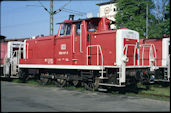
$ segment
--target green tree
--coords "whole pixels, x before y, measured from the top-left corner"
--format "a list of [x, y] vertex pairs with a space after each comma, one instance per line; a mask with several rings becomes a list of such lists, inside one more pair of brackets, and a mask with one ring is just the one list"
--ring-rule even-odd
[[155, 16], [155, 20], [154, 18], [153, 21], [151, 25], [149, 27], [150, 31], [149, 32], [150, 37], [153, 38], [159, 38], [163, 37], [164, 34], [170, 35], [170, 4], [169, 2], [171, 1], [167, 0], [159, 0], [157, 1], [153, 0], [153, 1], [155, 5], [153, 15]]
[[117, 5], [118, 11], [116, 15], [116, 24], [117, 28], [125, 27], [131, 29], [138, 31], [140, 35], [140, 38], [145, 38], [146, 36], [146, 7], [148, 3], [148, 37], [151, 38], [155, 38], [162, 37], [164, 33], [165, 34], [169, 34], [170, 36], [170, 0], [119, 0], [118, 2], [117, 0]]
[[[154, 5], [152, 1], [150, 0], [119, 0], [117, 4], [118, 11], [116, 15], [116, 24], [117, 28], [125, 27], [136, 31], [139, 32], [140, 36], [140, 38], [145, 38], [146, 34], [145, 35], [146, 27], [146, 7], [148, 3], [149, 10], [150, 9], [154, 8]], [[150, 13], [149, 12], [148, 17], [149, 23], [150, 25], [153, 21], [155, 17]], [[150, 12], [150, 10], [148, 11]]]
[[165, 19], [163, 23], [164, 31], [165, 34], [169, 34], [170, 36], [170, 0], [169, 2], [166, 6], [166, 8]]

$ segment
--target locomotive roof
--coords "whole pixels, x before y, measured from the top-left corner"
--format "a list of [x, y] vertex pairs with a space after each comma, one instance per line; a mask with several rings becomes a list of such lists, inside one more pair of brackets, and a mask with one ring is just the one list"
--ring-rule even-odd
[[112, 0], [114, 1], [105, 2], [96, 4], [96, 5], [101, 6], [102, 5], [106, 5], [116, 3], [120, 0]]
[[90, 18], [83, 19], [73, 20], [69, 21], [71, 20], [67, 21], [63, 21], [65, 22], [56, 23], [58, 24], [71, 23], [75, 23], [85, 20], [87, 21], [92, 20], [100, 20], [102, 18], [98, 17], [94, 17]]

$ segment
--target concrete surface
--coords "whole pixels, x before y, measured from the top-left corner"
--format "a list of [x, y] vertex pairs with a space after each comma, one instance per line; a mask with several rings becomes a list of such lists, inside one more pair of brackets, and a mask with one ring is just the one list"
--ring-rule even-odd
[[129, 111], [127, 112], [134, 111], [170, 111], [170, 102], [162, 101], [147, 99], [136, 97], [121, 95], [117, 95], [109, 94], [98, 92], [83, 91], [73, 90], [69, 90], [61, 88], [55, 87], [47, 87], [31, 85], [19, 83], [1, 82], [1, 111], [4, 112], [39, 112], [37, 111], [44, 112], [51, 112], [53, 111], [57, 112], [64, 111], [68, 112], [77, 111], [114, 111], [114, 112], [119, 111]]

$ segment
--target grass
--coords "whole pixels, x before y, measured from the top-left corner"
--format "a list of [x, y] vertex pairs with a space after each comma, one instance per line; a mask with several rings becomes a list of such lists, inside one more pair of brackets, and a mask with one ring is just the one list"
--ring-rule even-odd
[[74, 90], [84, 91], [87, 90], [83, 87], [77, 87], [69, 85], [69, 86], [64, 87], [64, 88]]
[[137, 94], [132, 92], [125, 93], [127, 94], [125, 95], [131, 96], [135, 96], [140, 97], [153, 99], [157, 100], [170, 101], [170, 86], [166, 87], [161, 86], [163, 85], [158, 84], [154, 84], [149, 86], [149, 87], [148, 89], [145, 85], [139, 84], [138, 85], [138, 90], [139, 90]]
[[155, 96], [150, 94], [150, 95], [143, 94], [139, 93], [141, 94], [130, 93], [125, 94], [128, 96], [132, 96], [139, 97], [152, 99], [157, 100], [166, 101], [170, 101], [170, 98], [165, 97], [161, 96]]
[[141, 84], [138, 84], [138, 88], [143, 90], [140, 90], [140, 93], [148, 94], [161, 95], [166, 96], [170, 96], [170, 86], [165, 87], [161, 86], [163, 85], [157, 84], [150, 85], [148, 89], [146, 88], [147, 87]]
[[42, 85], [37, 81], [33, 80], [29, 80], [25, 82], [28, 84], [37, 85]]
[[141, 91], [142, 93], [151, 94], [162, 95], [166, 96], [170, 96], [170, 88], [171, 87], [163, 88], [152, 87], [148, 90]]
[[13, 79], [12, 82], [17, 83], [22, 83], [22, 81], [18, 79]]

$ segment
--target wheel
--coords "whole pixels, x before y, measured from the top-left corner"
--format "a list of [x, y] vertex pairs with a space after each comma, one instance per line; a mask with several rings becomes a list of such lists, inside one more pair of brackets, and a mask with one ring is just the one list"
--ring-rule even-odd
[[7, 76], [7, 81], [10, 82], [12, 81], [12, 78], [9, 76]]
[[18, 74], [19, 74], [19, 80], [21, 80], [24, 84], [29, 78], [29, 77], [24, 71], [20, 70]]
[[99, 87], [99, 83], [100, 81], [98, 77], [96, 77], [95, 80], [94, 86], [94, 90], [96, 90], [97, 91]]
[[62, 87], [66, 86], [67, 82], [66, 78], [65, 80], [65, 74], [64, 76], [63, 74], [59, 76], [62, 78], [56, 79], [55, 83], [58, 87]]
[[51, 81], [48, 77], [49, 75], [48, 73], [44, 74], [43, 72], [40, 76], [40, 84], [45, 85], [49, 84]]
[[76, 80], [74, 80], [73, 79], [72, 84], [76, 87], [80, 86], [80, 81]]
[[93, 91], [94, 90], [94, 86], [92, 82], [85, 82], [83, 83], [86, 90]]
[[50, 79], [46, 78], [41, 77], [40, 79], [40, 83], [43, 85], [47, 85], [49, 81], [49, 80]]
[[88, 82], [88, 83], [85, 82], [83, 83], [86, 90], [93, 91], [97, 91], [99, 86], [97, 86], [93, 83], [92, 82]]
[[98, 77], [96, 77], [94, 81], [93, 79], [94, 82], [84, 82], [83, 84], [85, 88], [86, 89], [92, 91], [97, 91], [99, 87], [99, 81], [100, 81]]
[[62, 87], [66, 86], [67, 82], [66, 80], [62, 79], [57, 79], [56, 82], [55, 82], [58, 87]]
[[81, 81], [77, 80], [79, 79], [79, 75], [72, 75], [73, 79], [69, 82], [76, 87], [77, 87], [81, 85]]
[[123, 87], [119, 89], [119, 94], [126, 94], [126, 89], [127, 88]]

